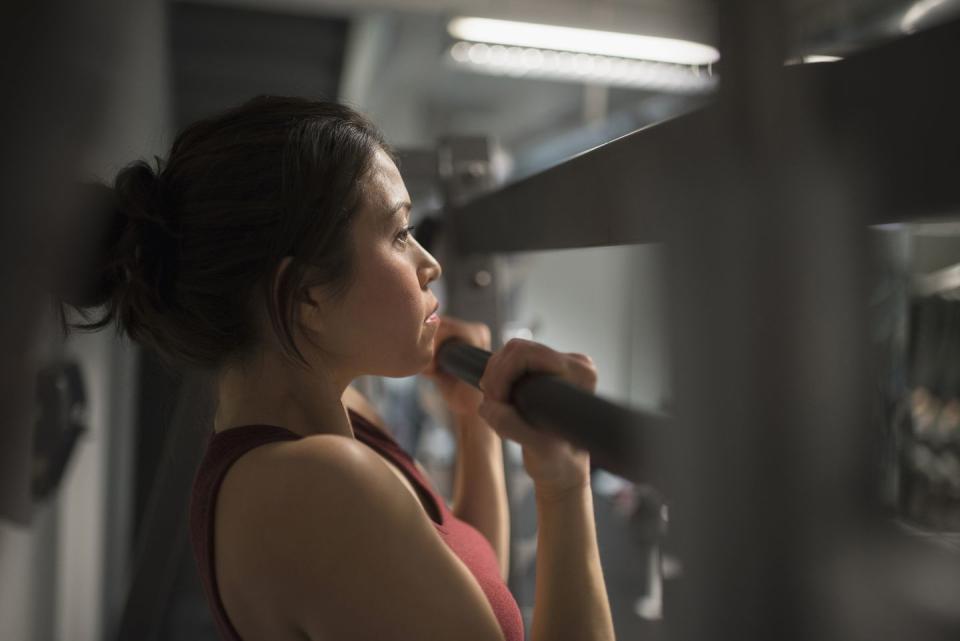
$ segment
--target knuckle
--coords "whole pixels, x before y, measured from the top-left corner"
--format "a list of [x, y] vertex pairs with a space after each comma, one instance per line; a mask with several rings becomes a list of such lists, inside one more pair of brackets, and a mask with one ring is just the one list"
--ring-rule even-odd
[[592, 388], [596, 385], [597, 379], [597, 372], [596, 368], [582, 361], [574, 360], [570, 360], [568, 364], [565, 377], [573, 383], [579, 386]]
[[516, 338], [510, 338], [506, 343], [503, 348], [504, 353], [511, 353], [521, 348], [522, 346], [522, 339]]

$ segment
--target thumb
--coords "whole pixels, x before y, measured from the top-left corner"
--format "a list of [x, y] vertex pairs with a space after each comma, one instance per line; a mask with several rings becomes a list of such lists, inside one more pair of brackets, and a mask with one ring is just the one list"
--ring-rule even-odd
[[508, 404], [495, 401], [485, 397], [478, 409], [478, 414], [502, 437], [522, 443], [529, 439], [530, 429], [525, 423], [513, 407]]

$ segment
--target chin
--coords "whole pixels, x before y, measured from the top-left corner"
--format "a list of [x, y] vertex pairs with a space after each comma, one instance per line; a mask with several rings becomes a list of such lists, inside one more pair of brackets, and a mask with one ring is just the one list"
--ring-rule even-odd
[[395, 378], [404, 378], [419, 374], [430, 365], [433, 359], [433, 347], [431, 343], [429, 348], [421, 348], [416, 355], [408, 359], [404, 359], [403, 364], [398, 364], [386, 370], [381, 372], [377, 375]]

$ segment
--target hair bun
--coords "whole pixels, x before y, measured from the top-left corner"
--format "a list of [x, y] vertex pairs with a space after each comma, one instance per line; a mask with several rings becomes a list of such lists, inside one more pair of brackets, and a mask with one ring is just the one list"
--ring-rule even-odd
[[179, 232], [168, 215], [160, 178], [147, 163], [140, 161], [128, 166], [118, 174], [115, 185], [122, 210], [130, 220], [133, 231], [131, 241], [134, 246], [133, 251], [125, 255], [130, 259], [128, 274], [130, 279], [148, 287], [155, 304], [160, 309], [169, 306], [172, 300], [179, 243]]
[[127, 222], [114, 189], [101, 183], [84, 183], [77, 186], [75, 206], [66, 218], [58, 271], [53, 284], [53, 292], [58, 299], [78, 308], [97, 307], [109, 301], [113, 297], [115, 282], [107, 272], [108, 264], [125, 230]]
[[162, 214], [159, 177], [146, 162], [138, 161], [122, 169], [116, 177], [113, 188], [97, 183], [81, 184], [76, 224], [81, 229], [71, 238], [57, 292], [59, 299], [78, 308], [102, 306], [116, 297], [121, 287], [143, 288], [141, 292], [151, 299], [155, 307], [163, 308], [170, 299], [175, 261], [171, 256], [177, 249], [176, 234]]

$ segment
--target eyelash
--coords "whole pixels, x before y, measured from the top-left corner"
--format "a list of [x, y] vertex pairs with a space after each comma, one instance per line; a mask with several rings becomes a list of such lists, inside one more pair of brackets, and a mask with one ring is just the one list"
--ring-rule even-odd
[[397, 236], [397, 240], [403, 240], [404, 243], [406, 243], [407, 239], [413, 231], [417, 226], [415, 225], [411, 225], [404, 228]]

